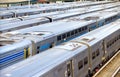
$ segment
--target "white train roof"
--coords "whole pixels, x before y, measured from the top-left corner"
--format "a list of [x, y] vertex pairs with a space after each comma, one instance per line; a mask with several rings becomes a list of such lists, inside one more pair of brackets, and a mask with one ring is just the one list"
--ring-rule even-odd
[[[43, 10], [48, 10], [49, 8], [47, 8], [45, 7], [40, 9], [39, 8], [30, 8], [25, 10], [24, 9], [19, 9], [19, 10], [9, 10], [7, 12], [14, 12], [18, 14], [18, 13], [25, 13], [25, 12], [40, 12], [41, 11], [42, 12]], [[113, 7], [114, 6], [120, 5], [120, 3], [118, 2], [117, 3], [105, 4], [105, 7], [104, 8], [106, 8], [106, 7]], [[60, 8], [70, 7], [70, 5], [68, 6], [69, 5], [61, 6], [61, 7], [55, 7], [53, 8], [51, 7], [52, 8], [51, 11], [52, 9], [56, 9], [59, 8], [60, 9]], [[94, 8], [91, 8], [91, 9], [94, 9], [95, 8], [96, 10], [98, 7], [102, 5], [100, 5], [97, 7], [96, 5]], [[103, 7], [101, 7], [102, 9]], [[97, 8], [96, 7], [97, 7]], [[6, 12], [6, 11], [5, 12]]]
[[[30, 8], [37, 8], [42, 7], [55, 6], [67, 5], [76, 4], [87, 5], [98, 4], [102, 3], [100, 4], [105, 3], [109, 3], [105, 1], [95, 2], [86, 1], [84, 2], [69, 2], [57, 3], [43, 4], [37, 4], [31, 5]], [[29, 6], [28, 5], [24, 5], [22, 6], [13, 6], [5, 8], [0, 8], [0, 10], [4, 10], [17, 9], [24, 9], [29, 8]], [[110, 1], [109, 0], [109, 2], [110, 2]]]
[[[24, 77], [37, 76], [41, 76], [45, 73], [52, 69], [56, 66], [59, 65], [59, 64], [64, 62], [70, 58], [81, 52], [82, 54], [82, 51], [86, 49], [87, 47], [83, 45], [80, 45], [75, 42], [73, 41], [78, 41], [79, 43], [79, 40], [73, 40], [70, 42], [64, 43], [63, 45], [57, 46], [51, 49], [47, 50], [46, 51], [41, 53], [41, 54], [36, 55], [28, 59], [21, 62], [8, 67], [9, 68], [6, 68], [2, 70], [1, 71], [1, 76], [4, 77], [17, 77], [15, 76], [22, 77], [20, 76]], [[99, 37], [102, 39], [110, 34], [120, 29], [120, 25], [119, 27], [115, 25], [119, 25], [120, 24], [115, 22], [112, 24], [107, 25], [95, 30], [96, 31], [92, 31], [89, 33], [92, 33], [93, 36], [93, 34], [92, 32], [97, 32], [97, 33], [93, 33], [98, 35], [98, 31], [102, 30], [101, 31], [99, 34], [100, 34], [106, 33], [104, 35], [104, 37]], [[88, 35], [87, 37], [88, 39], [92, 39], [92, 36], [89, 37]], [[69, 44], [71, 46], [72, 45], [73, 47], [72, 48], [70, 47], [69, 48]], [[93, 41], [98, 39], [99, 38], [95, 38]], [[116, 28], [113, 28], [113, 24], [115, 24], [114, 27]], [[105, 35], [107, 33], [105, 32], [110, 33], [107, 35]], [[88, 34], [84, 35], [82, 36], [84, 37]], [[68, 47], [68, 49], [67, 49], [64, 47]], [[106, 31], [106, 29], [110, 29], [108, 30]], [[117, 22], [119, 22], [118, 20]], [[75, 44], [75, 47], [74, 45]], [[77, 47], [76, 45], [77, 44]], [[39, 67], [41, 68], [38, 68]]]
[[0, 27], [0, 31], [8, 30], [13, 28], [20, 27], [27, 25], [33, 24], [34, 23], [41, 22], [47, 20], [45, 21], [50, 21], [46, 18], [40, 17], [42, 18], [38, 18], [29, 20], [23, 21], [13, 23], [3, 24], [5, 25], [0, 25], [1, 29]]
[[[41, 40], [41, 41], [43, 40], [54, 36], [57, 35], [70, 31], [74, 30], [72, 29], [77, 29], [81, 27], [87, 26], [87, 25], [95, 22], [97, 21], [93, 19], [87, 20], [85, 20], [85, 18], [82, 19], [81, 17], [81, 19], [78, 17], [74, 18], [72, 18], [57, 22], [53, 22], [51, 23], [45, 24], [38, 26], [36, 26], [28, 28], [23, 29], [10, 32], [4, 33], [3, 34], [5, 37], [7, 33], [8, 34], [17, 33], [19, 34], [14, 34], [14, 36], [10, 38], [14, 38], [12, 39], [19, 37], [17, 38], [25, 39], [34, 40], [36, 42]], [[101, 15], [99, 16], [101, 17], [102, 12], [101, 14], [99, 13], [93, 13], [94, 17], [95, 16]], [[113, 15], [117, 13], [111, 13], [110, 14], [111, 17]], [[104, 18], [102, 16], [102, 18], [97, 17], [97, 20]], [[35, 35], [34, 35], [31, 33], [39, 33]], [[103, 16], [105, 16], [104, 14], [106, 14], [106, 13], [103, 14]], [[109, 13], [108, 13], [107, 15], [110, 16], [108, 15]], [[82, 16], [84, 17], [84, 15]]]
[[[26, 47], [31, 45], [32, 44], [31, 41], [27, 40], [20, 40], [16, 42], [15, 40], [3, 40], [5, 41], [0, 40], [0, 44], [2, 42], [6, 44], [2, 46], [0, 46], [0, 55], [1, 55], [8, 52], [9, 51], [14, 51], [12, 50], [16, 51], [16, 49], [20, 49], [21, 48], [22, 49]], [[8, 42], [9, 42], [9, 43], [8, 44]]]

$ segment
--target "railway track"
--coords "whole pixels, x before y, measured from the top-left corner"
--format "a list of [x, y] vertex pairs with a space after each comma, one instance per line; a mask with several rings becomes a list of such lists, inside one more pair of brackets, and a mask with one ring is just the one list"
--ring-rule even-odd
[[[93, 77], [120, 77], [120, 73], [119, 76], [115, 76], [116, 75], [115, 73], [116, 73], [116, 70], [119, 70], [118, 68], [120, 68], [120, 50], [95, 75], [93, 75]], [[115, 75], [114, 75], [115, 74]]]
[[120, 77], [120, 66], [112, 76], [113, 77]]

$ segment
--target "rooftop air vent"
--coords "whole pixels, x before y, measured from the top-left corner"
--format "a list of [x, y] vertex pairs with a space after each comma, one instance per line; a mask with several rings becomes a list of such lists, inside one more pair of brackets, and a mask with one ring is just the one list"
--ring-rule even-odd
[[69, 20], [74, 21], [80, 21], [82, 19], [78, 18], [72, 18]]
[[98, 17], [87, 17], [83, 19], [87, 21], [93, 20], [96, 20], [100, 18]]
[[0, 46], [3, 46], [8, 44], [12, 44], [16, 41], [10, 40], [5, 39], [3, 40], [4, 39], [0, 40]]
[[8, 32], [4, 34], [6, 37], [9, 37], [20, 34], [19, 32]]
[[70, 43], [66, 43], [55, 48], [57, 48], [66, 50], [70, 50], [71, 51], [76, 49], [80, 47], [81, 47], [82, 44], [74, 42], [68, 42]]
[[24, 33], [24, 35], [37, 35], [41, 36], [48, 33], [44, 32], [30, 32], [28, 33]]
[[84, 37], [80, 40], [82, 40], [86, 42], [90, 42], [94, 40], [96, 38], [92, 37]]

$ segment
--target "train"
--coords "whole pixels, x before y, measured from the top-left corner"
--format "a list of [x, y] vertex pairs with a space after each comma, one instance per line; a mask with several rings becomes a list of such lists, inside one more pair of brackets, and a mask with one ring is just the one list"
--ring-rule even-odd
[[[53, 15], [60, 15], [60, 14], [65, 14], [63, 16], [69, 15], [66, 17], [65, 18], [70, 17], [69, 14], [71, 14], [71, 18], [72, 16], [81, 15], [86, 13], [89, 13], [89, 12], [86, 12], [84, 13], [84, 11], [83, 11], [84, 9], [72, 9], [72, 10], [68, 10], [69, 11], [51, 12], [51, 13], [37, 14], [38, 15], [22, 16], [22, 17], [17, 17], [17, 18], [2, 19], [2, 20], [0, 20], [0, 25], [3, 25], [3, 24], [14, 23], [14, 22], [20, 22], [20, 21], [30, 20], [30, 19], [36, 19], [36, 18], [45, 17], [49, 18], [49, 20], [51, 19], [52, 22], [53, 20], [55, 21], [55, 19], [52, 19], [53, 16], [56, 17], [56, 16]], [[118, 11], [118, 9], [120, 9], [120, 7], [112, 8], [111, 9], [106, 9], [106, 10], [104, 10], [104, 11]], [[76, 13], [72, 13], [72, 12], [76, 12]], [[95, 12], [94, 10], [93, 12]], [[52, 16], [52, 17], [49, 16]], [[62, 18], [63, 19], [64, 17]], [[103, 10], [102, 10], [103, 11]], [[68, 14], [67, 14], [68, 13]], [[59, 18], [60, 19], [60, 18]], [[57, 20], [58, 20], [58, 19]], [[49, 21], [50, 22], [50, 21]]]
[[[60, 14], [65, 13], [63, 11], [61, 12], [53, 12], [49, 13], [39, 14], [27, 16], [18, 17], [14, 18], [4, 19], [0, 20], [0, 25], [11, 23], [23, 21], [28, 20], [35, 19], [43, 17], [51, 16]], [[49, 20], [49, 22], [50, 22], [50, 21]]]
[[101, 27], [97, 29], [86, 34], [76, 38], [68, 42], [62, 44], [58, 46], [52, 48], [34, 56], [25, 60], [10, 66], [1, 70], [1, 76], [4, 77], [43, 77], [92, 77], [92, 74], [96, 71], [94, 70], [98, 69], [108, 60], [120, 49], [120, 43], [119, 45], [120, 39], [120, 19], [118, 20], [116, 20], [116, 21]]
[[[0, 34], [1, 39], [6, 39], [4, 40], [3, 41], [3, 46], [2, 43], [0, 49], [2, 53], [3, 52], [5, 52], [0, 54], [1, 55], [5, 55], [0, 58], [2, 59], [0, 63], [1, 63], [0, 66], [3, 68], [15, 63], [24, 59], [26, 59], [32, 56], [42, 52], [57, 45], [61, 44], [74, 38], [82, 35], [97, 28], [114, 21], [114, 20], [118, 19], [117, 13], [115, 12], [111, 13], [107, 12], [100, 12], [96, 13], [95, 13], [78, 17], [71, 17], [73, 18], [63, 20], [50, 23], [41, 25], [39, 26], [32, 27], [19, 30], [8, 32]], [[18, 43], [13, 40], [27, 40], [31, 41], [30, 47], [27, 45], [27, 47], [22, 46], [22, 47], [16, 46], [17, 44]], [[21, 55], [20, 54], [19, 56], [19, 52], [24, 53]], [[8, 57], [13, 57], [9, 59], [5, 59]], [[22, 44], [26, 44], [25, 42], [22, 42]], [[8, 42], [12, 40], [14, 41], [12, 42]], [[9, 50], [9, 45], [11, 45], [11, 46]], [[32, 47], [31, 49], [31, 45], [32, 43]], [[12, 50], [11, 48], [12, 46], [13, 48]], [[19, 57], [20, 55], [20, 58], [17, 57]], [[3, 59], [4, 61], [2, 62]], [[2, 42], [2, 40], [0, 41]], [[18, 54], [16, 54], [17, 52]], [[7, 53], [9, 54], [6, 54]]]
[[112, 3], [112, 1], [104, 1], [94, 2], [87, 1], [83, 2], [68, 2], [58, 3], [44, 4], [36, 4], [32, 5], [28, 6], [30, 5], [18, 6], [4, 7], [2, 8], [1, 6], [0, 11], [10, 10], [19, 9], [35, 8], [48, 7], [53, 6], [57, 6], [68, 5], [73, 4], [71, 5], [75, 4], [73, 5], [77, 4], [81, 4], [81, 8], [84, 4], [84, 6], [89, 6], [93, 5], [91, 6], [96, 5], [103, 4]]
[[[71, 3], [65, 2], [67, 3], [62, 3], [56, 4], [58, 3], [45, 4], [36, 4], [32, 5], [32, 4], [29, 6], [30, 5], [18, 6], [5, 7], [2, 8], [1, 6], [0, 11], [1, 11], [5, 10], [3, 11], [7, 10], [20, 9], [35, 8], [46, 7], [54, 6], [63, 5], [67, 5]], [[88, 1], [84, 2], [87, 3], [87, 2]], [[106, 3], [107, 3], [107, 2], [106, 1]], [[73, 2], [73, 4], [74, 4], [74, 3]], [[97, 3], [96, 2], [96, 4], [97, 4]]]
[[[45, 17], [43, 16], [42, 18], [40, 14], [40, 18], [38, 14], [38, 18], [37, 15], [34, 15], [34, 16], [28, 16], [28, 17], [19, 18], [19, 20], [24, 20], [19, 22], [14, 22], [13, 24], [12, 22], [15, 21], [15, 20], [11, 21], [9, 20], [9, 21], [5, 21], [7, 23], [8, 22], [8, 24], [4, 24], [4, 22], [3, 21], [1, 21], [2, 22], [0, 26], [1, 28], [0, 28], [0, 33], [9, 32], [9, 31], [18, 30], [18, 29], [27, 28], [27, 27], [37, 26], [41, 24], [49, 23], [49, 22], [57, 21], [57, 20], [61, 20], [67, 18], [86, 14], [88, 13], [88, 15], [91, 15], [89, 13], [92, 13], [92, 12], [97, 12], [98, 10], [102, 12], [102, 11], [105, 11], [106, 10], [107, 11], [107, 9], [103, 10], [102, 11], [98, 9], [98, 10], [96, 9], [96, 10], [92, 10], [90, 9], [88, 10], [88, 12], [85, 12], [85, 11], [77, 11], [78, 9], [75, 10], [71, 10], [70, 14], [69, 12], [63, 12], [61, 13], [61, 12], [59, 14], [56, 14], [56, 13], [51, 13], [55, 15], [51, 15], [50, 16], [49, 15], [48, 16], [45, 14], [46, 16]], [[108, 10], [114, 10], [114, 12], [117, 12], [118, 13], [118, 17], [120, 17], [120, 11], [118, 10], [119, 7], [116, 7], [116, 8], [112, 8]], [[16, 19], [16, 21], [18, 21], [18, 19]], [[76, 11], [75, 13], [74, 11]], [[9, 22], [11, 22], [10, 24]]]
[[[9, 10], [9, 11], [0, 12], [2, 14], [0, 14], [0, 19], [13, 18], [13, 17], [21, 17], [21, 16], [34, 15], [34, 14], [50, 13], [50, 12], [55, 12], [55, 11], [65, 11], [65, 10], [76, 9], [76, 8], [80, 8], [82, 6], [78, 4], [78, 5], [75, 5], [76, 6], [66, 5], [66, 6], [61, 6], [61, 7], [58, 6], [58, 7], [55, 7], [50, 9], [48, 8], [47, 10], [46, 8], [41, 8], [41, 9], [40, 8], [26, 9], [25, 11], [24, 9], [20, 9], [20, 10]], [[117, 7], [117, 6], [120, 6], [120, 3], [119, 2], [116, 3], [116, 2], [115, 3], [109, 3], [109, 4], [106, 4], [103, 6], [105, 9], [106, 7], [104, 7], [104, 6], [107, 6], [107, 9], [109, 7], [110, 8], [110, 7]], [[91, 6], [85, 6], [86, 8]], [[79, 6], [78, 5], [79, 5]], [[97, 6], [98, 6], [98, 5]]]

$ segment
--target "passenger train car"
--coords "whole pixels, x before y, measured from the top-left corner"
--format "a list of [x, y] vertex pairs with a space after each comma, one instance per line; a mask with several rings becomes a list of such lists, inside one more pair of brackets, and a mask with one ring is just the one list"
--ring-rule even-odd
[[[13, 64], [22, 60], [28, 56], [24, 56], [26, 55], [29, 55], [30, 58], [31, 55], [28, 54], [33, 54], [31, 53], [32, 51], [32, 42], [29, 40], [23, 40], [17, 39], [17, 38], [13, 40], [14, 39], [8, 39], [5, 37], [0, 37], [0, 69], [12, 64]], [[8, 47], [10, 48], [6, 48], [6, 46]], [[10, 51], [12, 52], [9, 52]]]
[[[55, 12], [48, 13], [40, 14], [39, 14], [27, 16], [20, 17], [14, 18], [4, 19], [0, 20], [0, 25], [5, 24], [16, 22], [28, 20], [35, 19], [43, 17], [47, 19], [52, 20], [52, 17], [48, 17], [51, 16], [59, 16], [57, 15], [62, 16], [59, 14], [63, 14], [61, 15], [65, 14], [66, 15], [62, 17], [63, 19], [63, 17], [67, 18], [68, 17], [64, 17], [67, 15], [70, 16], [71, 14], [71, 16], [75, 15], [75, 16], [80, 14], [82, 12], [77, 12], [79, 11], [83, 11], [80, 9], [74, 9], [76, 10], [62, 11], [57, 12], [59, 11]], [[78, 13], [73, 13], [71, 12], [76, 12], [75, 11]], [[56, 18], [58, 21], [60, 18], [59, 19]], [[50, 22], [49, 20], [48, 22]], [[54, 20], [55, 20], [55, 19], [54, 18]]]
[[[82, 8], [84, 9], [79, 8], [81, 9], [74, 9], [66, 11], [54, 12], [49, 13], [39, 14], [27, 16], [20, 17], [14, 18], [4, 19], [0, 20], [0, 25], [5, 24], [17, 22], [28, 20], [33, 19], [44, 17], [49, 19], [49, 20], [54, 21], [66, 18], [74, 16], [86, 14], [87, 13], [91, 13], [89, 12], [83, 11], [86, 9]], [[120, 9], [120, 7], [115, 7], [117, 8], [113, 8], [104, 10], [105, 11], [110, 11], [108, 12], [115, 11], [113, 12], [118, 11], [120, 11], [117, 9]], [[95, 11], [90, 11], [93, 12], [97, 12]], [[51, 21], [47, 21], [49, 22]], [[103, 10], [102, 9], [102, 11], [103, 11]], [[73, 14], [73, 12], [74, 12], [74, 13]], [[60, 16], [60, 14], [61, 14], [61, 15]], [[120, 16], [120, 15], [119, 14], [119, 16]], [[58, 19], [58, 17], [59, 17], [59, 18]]]
[[[104, 24], [108, 23], [108, 21], [112, 22], [112, 21], [117, 19], [116, 13], [110, 14], [112, 13], [108, 13], [107, 12], [102, 14], [101, 12], [100, 13], [92, 14], [90, 15], [95, 15], [92, 17], [88, 15], [87, 17], [86, 15], [82, 17], [81, 15], [81, 20], [79, 17], [67, 19], [62, 21], [55, 22], [47, 24], [43, 24], [42, 26], [38, 26], [24, 29], [18, 30], [12, 32], [2, 33], [0, 36], [0, 37], [4, 38], [3, 37], [12, 40], [10, 39], [14, 40], [18, 39], [20, 40], [25, 39], [31, 41], [32, 45], [32, 51], [30, 55], [29, 53], [31, 52], [27, 51], [26, 53], [26, 50], [24, 51], [25, 53], [21, 55], [25, 58], [29, 58], [28, 57], [39, 53], [47, 49], [54, 47], [56, 45], [58, 45], [62, 43], [70, 40], [81, 35], [86, 33], [99, 27], [104, 25]], [[10, 50], [8, 45], [4, 46], [4, 47], [2, 46], [0, 47], [4, 53], [2, 53], [2, 55], [10, 52], [13, 54], [15, 50]], [[16, 60], [18, 61], [23, 59], [20, 58], [20, 59], [12, 60], [12, 58], [8, 60], [12, 61], [10, 60], [14, 61], [11, 63], [15, 63]], [[9, 65], [10, 64], [7, 64], [3, 62], [1, 65], [3, 67], [5, 67]], [[18, 50], [21, 49], [21, 46], [19, 49], [19, 46], [15, 49], [18, 51], [15, 51], [16, 52], [21, 52]], [[9, 56], [13, 57], [10, 55], [5, 55], [3, 58], [3, 59]], [[17, 45], [12, 44], [13, 47]], [[102, 15], [104, 15], [106, 17], [102, 17]], [[107, 14], [109, 16], [106, 16], [105, 15]], [[18, 55], [17, 53], [16, 55]]]
[[113, 3], [112, 1], [103, 1], [95, 2], [85, 1], [83, 2], [68, 2], [58, 3], [44, 4], [36, 4], [32, 5], [28, 6], [30, 5], [17, 6], [6, 7], [0, 8], [0, 11], [7, 10], [20, 9], [34, 8], [48, 7], [53, 6], [60, 6], [73, 4], [71, 5], [75, 4], [73, 5], [81, 4], [81, 7], [86, 6], [90, 6], [102, 4]]
[[[81, 15], [81, 16], [85, 14], [85, 15], [89, 16], [88, 15], [90, 16], [92, 14], [88, 11], [89, 12], [82, 11], [78, 12], [80, 11], [76, 11], [75, 14], [73, 11], [75, 11], [74, 9], [72, 12], [68, 13], [70, 12], [63, 12], [65, 13], [61, 12], [63, 13], [60, 12], [60, 14], [52, 15], [38, 18], [34, 19], [32, 18], [34, 18], [38, 15], [26, 17], [20, 18], [19, 19], [23, 20], [27, 20], [25, 21], [16, 22], [12, 23], [4, 24], [1, 19], [1, 23], [2, 22], [0, 26], [1, 28], [0, 29], [0, 33], [7, 32], [20, 29], [29, 27], [36, 26], [40, 24], [42, 24], [55, 21], [60, 20], [67, 18]], [[114, 8], [111, 8], [111, 10], [114, 9], [113, 13], [114, 12], [116, 12], [116, 16], [118, 12], [119, 14], [120, 12], [120, 11], [116, 11], [119, 9], [115, 9], [118, 7]], [[89, 10], [92, 12], [96, 12], [98, 11], [93, 11]], [[108, 16], [110, 15], [106, 15], [104, 16]], [[111, 14], [112, 16], [112, 11]], [[12, 22], [14, 21], [9, 21]], [[100, 12], [102, 12], [101, 10]]]
[[[4, 12], [1, 12], [1, 14], [0, 14], [0, 19], [5, 19], [5, 18], [13, 18], [14, 17], [26, 16], [26, 15], [34, 15], [34, 14], [47, 13], [49, 12], [50, 13], [50, 12], [55, 12], [56, 11], [70, 10], [71, 9], [81, 8], [79, 6], [71, 6], [70, 4], [69, 6], [61, 6], [61, 7], [55, 7], [55, 8], [51, 8], [51, 9], [44, 9], [44, 8], [41, 8], [41, 9], [40, 8], [37, 8], [37, 9], [34, 8], [34, 9], [26, 9], [25, 11], [24, 9], [20, 9], [20, 10], [9, 10], [9, 11], [4, 11]], [[110, 3], [110, 4], [106, 4], [104, 5], [105, 7], [104, 8], [118, 7], [117, 6], [120, 6], [120, 3], [118, 2], [117, 3]], [[97, 6], [102, 6], [102, 7], [99, 7], [99, 9], [104, 7], [102, 5], [97, 5]], [[86, 8], [91, 6], [87, 6]], [[92, 7], [92, 6], [91, 7]]]
[[100, 68], [103, 63], [113, 55], [120, 49], [120, 43], [119, 45], [120, 39], [120, 19], [116, 21], [106, 25], [102, 27], [88, 33], [84, 35], [70, 41], [61, 45], [55, 47], [46, 51], [36, 55], [30, 58], [15, 64], [1, 70], [1, 76], [4, 77], [43, 77], [92, 77], [92, 74], [96, 68]]

